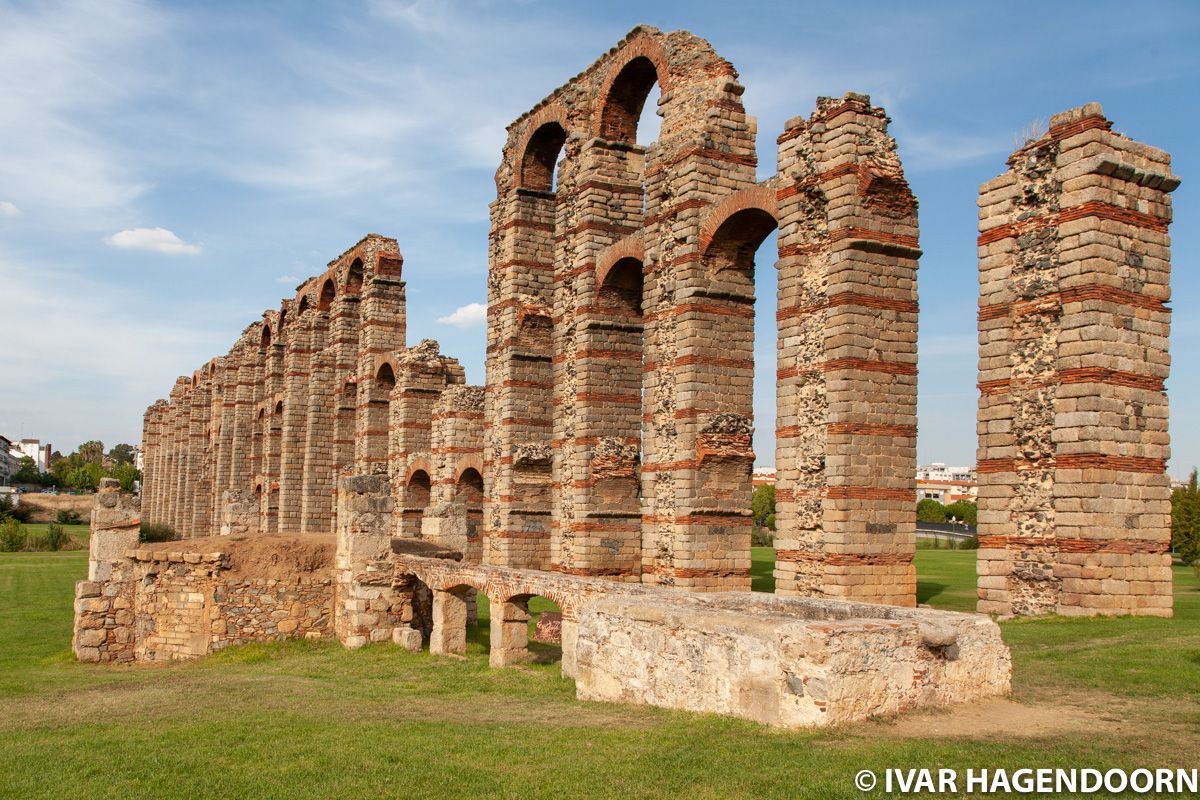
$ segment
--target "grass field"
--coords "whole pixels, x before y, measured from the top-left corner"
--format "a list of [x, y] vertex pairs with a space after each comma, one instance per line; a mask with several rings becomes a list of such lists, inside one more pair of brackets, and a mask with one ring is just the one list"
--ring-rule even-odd
[[[742, 721], [652, 709], [577, 702], [555, 664], [491, 671], [486, 666], [486, 630], [475, 631], [466, 660], [435, 658], [383, 644], [352, 652], [328, 642], [238, 647], [198, 662], [152, 667], [101, 667], [76, 664], [69, 654], [72, 584], [86, 572], [85, 553], [0, 553], [0, 797], [175, 798], [481, 797], [518, 798], [622, 797], [734, 798], [861, 797], [851, 780], [861, 768], [917, 767], [1193, 766], [1200, 730], [1200, 587], [1191, 570], [1177, 569], [1176, 619], [1034, 620], [1003, 623], [1015, 659], [1013, 702], [914, 716], [817, 733], [775, 731]], [[919, 599], [938, 607], [962, 610], [971, 607], [974, 551], [918, 551]], [[755, 584], [768, 587], [771, 550], [755, 550]]]

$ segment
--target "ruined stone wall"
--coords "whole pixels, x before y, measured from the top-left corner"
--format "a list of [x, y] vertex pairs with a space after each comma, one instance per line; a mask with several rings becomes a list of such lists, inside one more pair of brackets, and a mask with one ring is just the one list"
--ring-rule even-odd
[[81, 661], [110, 662], [177, 660], [202, 656], [233, 644], [289, 638], [318, 638], [332, 635], [333, 587], [333, 539], [300, 542], [241, 538], [213, 539], [145, 545], [138, 543], [139, 503], [133, 496], [120, 493], [117, 481], [106, 478], [93, 502], [87, 580], [77, 583], [72, 650]]
[[468, 563], [482, 562], [483, 491], [484, 387], [459, 385], [449, 387], [442, 393], [432, 411], [432, 431], [427, 466], [430, 483], [430, 490], [420, 529], [422, 537], [432, 542], [460, 552]]
[[923, 707], [936, 707], [1009, 693], [1012, 660], [995, 621], [978, 615], [840, 601], [746, 593], [704, 593], [489, 565], [467, 564], [451, 556], [422, 557], [394, 554], [393, 590], [414, 600], [418, 591], [432, 592], [430, 653], [465, 654], [468, 597], [471, 590], [487, 594], [490, 607], [490, 664], [496, 668], [528, 661], [529, 598], [550, 598], [560, 606], [563, 674], [574, 678], [579, 699], [644, 704], [745, 717], [769, 724], [792, 727], [833, 725]]
[[918, 235], [915, 200], [906, 182], [883, 109], [871, 106], [867, 96], [851, 94], [843, 98], [821, 98], [812, 118], [790, 120], [780, 142], [776, 196], [779, 206], [778, 368], [776, 592], [821, 595], [903, 605], [915, 605], [915, 507]]
[[[159, 400], [145, 412], [143, 439], [145, 458], [143, 493], [146, 521], [168, 524], [186, 539], [233, 532], [332, 533], [334, 525], [336, 476], [357, 466], [388, 468], [388, 395], [375, 392], [375, 406], [355, 398], [375, 385], [377, 364], [405, 352], [404, 285], [400, 279], [402, 259], [395, 241], [371, 234], [330, 263], [329, 270], [300, 284], [295, 295], [245, 329], [229, 352], [175, 382], [169, 400]], [[398, 409], [401, 428], [422, 418], [428, 427], [427, 409]], [[441, 377], [441, 385], [463, 378], [456, 363], [444, 370], [457, 378]]]
[[1171, 191], [1179, 184], [1166, 153], [1116, 134], [1096, 103], [1053, 116], [1048, 132], [1012, 154], [1009, 171], [981, 187], [979, 202], [980, 337], [978, 434], [979, 526], [979, 611], [1007, 614], [1172, 614], [1169, 481], [1164, 469], [1169, 453], [1165, 383], [1168, 370]]
[[[782, 590], [913, 604], [916, 373], [916, 210], [882, 112], [859, 94], [822, 102], [812, 119], [794, 121], [780, 139], [779, 175], [761, 183], [756, 180], [755, 121], [744, 113], [736, 71], [701, 38], [642, 27], [510, 126], [490, 219], [485, 544], [485, 562], [708, 590], [748, 589], [752, 439], [754, 251], [775, 227], [780, 231], [779, 414], [781, 429], [777, 461], [784, 474], [784, 554], [778, 578]], [[659, 139], [647, 148], [637, 144], [637, 121], [653, 84], [661, 87]]]

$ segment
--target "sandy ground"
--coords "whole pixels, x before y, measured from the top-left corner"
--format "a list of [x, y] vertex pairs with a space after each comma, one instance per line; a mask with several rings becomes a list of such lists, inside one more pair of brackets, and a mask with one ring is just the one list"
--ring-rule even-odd
[[157, 553], [182, 552], [207, 553], [221, 552], [228, 555], [230, 577], [248, 577], [278, 579], [298, 574], [331, 573], [334, 561], [335, 539], [334, 535], [292, 534], [274, 534], [253, 536], [215, 536], [160, 543], [145, 544], [141, 547]]

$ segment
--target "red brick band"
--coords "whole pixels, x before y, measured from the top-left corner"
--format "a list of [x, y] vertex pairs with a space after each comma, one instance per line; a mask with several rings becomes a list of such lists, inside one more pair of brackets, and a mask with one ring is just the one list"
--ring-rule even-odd
[[976, 244], [981, 247], [1008, 238], [1012, 238], [1032, 230], [1056, 225], [1085, 218], [1094, 218], [1122, 223], [1141, 229], [1161, 233], [1167, 233], [1170, 219], [1135, 211], [1099, 201], [1090, 201], [1063, 209], [1056, 214], [1052, 214], [1027, 222], [1007, 223], [979, 234]]
[[862, 566], [903, 565], [912, 564], [913, 553], [881, 553], [865, 554], [818, 552], [802, 550], [776, 550], [776, 560], [791, 563], [819, 563], [831, 566]]
[[1165, 470], [1165, 459], [1123, 456], [1113, 456], [1095, 453], [1081, 453], [1056, 456], [1042, 461], [1025, 459], [983, 459], [978, 461], [976, 469], [978, 474], [1013, 472], [1034, 469], [1096, 469], [1151, 474], [1162, 474]]
[[1171, 311], [1162, 299], [1105, 285], [1093, 284], [1053, 292], [1031, 300], [994, 304], [981, 307], [976, 315], [980, 322], [1009, 317], [1019, 317], [1036, 314], [1061, 312], [1061, 306], [1068, 303], [1080, 303], [1094, 300], [1167, 313]]
[[1161, 554], [1169, 552], [1170, 541], [1126, 538], [1117, 539], [1040, 538], [998, 535], [980, 535], [979, 540], [980, 549], [1000, 549], [1045, 548], [1065, 553]]
[[722, 577], [748, 578], [750, 574], [749, 569], [720, 569], [690, 568], [663, 566], [649, 564], [642, 567], [642, 574], [668, 577], [685, 578]]

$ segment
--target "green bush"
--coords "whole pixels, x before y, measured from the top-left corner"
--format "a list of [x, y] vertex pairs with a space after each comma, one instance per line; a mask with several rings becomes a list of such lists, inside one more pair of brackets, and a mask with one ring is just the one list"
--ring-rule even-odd
[[77, 511], [68, 509], [61, 509], [56, 512], [56, 523], [59, 525], [78, 525], [83, 523], [82, 519], [80, 515]]
[[179, 537], [171, 526], [163, 523], [149, 523], [143, 522], [140, 527], [139, 540], [144, 543], [153, 543], [171, 541], [177, 540]]
[[773, 531], [768, 528], [761, 528], [756, 526], [752, 530], [751, 541], [751, 545], [755, 547], [774, 547], [775, 537]]
[[18, 520], [10, 518], [0, 524], [0, 551], [7, 552], [17, 552], [24, 548], [27, 538], [26, 532]]
[[944, 507], [944, 512], [947, 519], [953, 518], [972, 527], [977, 526], [977, 508], [976, 504], [965, 500], [959, 500]]
[[927, 498], [919, 501], [917, 507], [917, 520], [921, 522], [938, 523], [946, 523], [946, 510], [939, 501], [933, 499]]
[[29, 522], [32, 514], [32, 509], [28, 507], [23, 507], [15, 504], [12, 498], [7, 494], [0, 498], [0, 521], [11, 519], [17, 520], [18, 522], [25, 523]]
[[978, 550], [980, 546], [978, 536], [972, 536], [972, 537], [962, 540], [957, 544], [957, 549], [966, 550]]
[[47, 546], [50, 551], [59, 551], [68, 543], [70, 538], [66, 533], [61, 524], [50, 524], [47, 529], [46, 542]]
[[764, 527], [775, 531], [775, 515], [776, 493], [774, 485], [762, 485], [754, 489], [752, 496], [752, 516], [754, 525], [758, 527]]
[[1172, 493], [1171, 504], [1172, 548], [1186, 565], [1200, 562], [1200, 490], [1198, 486], [1197, 471], [1193, 469], [1186, 485], [1175, 489]]

